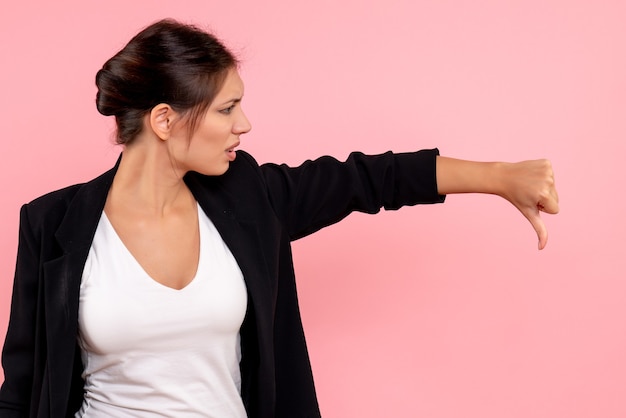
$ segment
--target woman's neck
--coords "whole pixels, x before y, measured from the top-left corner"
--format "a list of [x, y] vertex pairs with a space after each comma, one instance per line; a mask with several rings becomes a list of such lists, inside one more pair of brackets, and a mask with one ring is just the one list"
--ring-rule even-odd
[[184, 171], [176, 167], [164, 143], [144, 143], [131, 144], [125, 148], [107, 200], [107, 208], [122, 208], [131, 209], [134, 213], [141, 212], [149, 216], [165, 216], [170, 212], [189, 208], [190, 204], [195, 204], [195, 200], [183, 180]]

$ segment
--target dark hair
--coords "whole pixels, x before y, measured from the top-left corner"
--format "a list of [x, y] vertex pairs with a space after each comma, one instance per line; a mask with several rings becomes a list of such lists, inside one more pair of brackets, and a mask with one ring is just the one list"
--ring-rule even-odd
[[96, 83], [98, 90], [96, 97], [96, 105], [99, 112], [106, 116], [115, 115], [117, 127], [117, 144], [129, 144], [142, 131], [144, 115], [159, 103], [167, 103], [176, 111], [181, 113], [187, 119], [189, 134], [193, 133], [199, 117], [203, 115], [224, 83], [228, 70], [236, 66], [238, 62], [232, 53], [214, 36], [191, 25], [186, 25], [170, 19], [165, 19], [150, 25], [133, 37], [124, 48], [106, 62], [96, 76]]

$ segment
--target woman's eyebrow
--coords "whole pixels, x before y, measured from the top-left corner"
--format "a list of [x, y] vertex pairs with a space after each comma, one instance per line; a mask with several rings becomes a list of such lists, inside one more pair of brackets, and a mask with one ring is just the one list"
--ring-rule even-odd
[[241, 102], [242, 98], [240, 97], [236, 98], [233, 98], [223, 102], [219, 105], [222, 106], [230, 103], [235, 104]]

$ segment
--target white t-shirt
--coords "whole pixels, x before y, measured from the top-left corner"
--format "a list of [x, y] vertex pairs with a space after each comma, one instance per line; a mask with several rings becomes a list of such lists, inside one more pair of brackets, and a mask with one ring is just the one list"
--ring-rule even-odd
[[247, 293], [242, 274], [233, 256], [210, 220], [198, 206], [200, 233], [200, 257], [196, 276], [184, 289], [176, 290], [158, 283], [149, 276], [124, 245], [103, 212], [84, 269], [80, 291], [79, 316], [79, 339], [84, 367], [85, 391], [84, 402], [76, 417], [88, 418], [165, 417], [194, 417], [239, 418], [246, 417], [241, 397], [241, 380], [239, 364], [241, 357], [239, 332], [247, 308]]

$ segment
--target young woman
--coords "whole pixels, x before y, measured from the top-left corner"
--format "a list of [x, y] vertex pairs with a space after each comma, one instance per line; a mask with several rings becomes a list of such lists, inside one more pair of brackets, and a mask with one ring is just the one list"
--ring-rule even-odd
[[131, 417], [300, 418], [320, 416], [298, 308], [290, 242], [339, 221], [353, 211], [373, 213], [408, 205], [443, 202], [446, 194], [473, 192], [498, 194], [514, 204], [537, 230], [540, 249], [546, 245], [547, 233], [538, 212], [558, 213], [558, 202], [551, 166], [545, 159], [518, 163], [479, 163], [439, 157], [437, 150], [369, 156], [354, 152], [344, 163], [327, 156], [294, 168], [283, 165], [258, 165], [250, 155], [236, 149], [251, 126], [240, 105], [245, 91], [234, 56], [213, 36], [194, 27], [164, 19], [141, 31], [96, 74], [98, 111], [116, 117], [118, 140], [124, 150], [114, 168], [91, 181], [50, 193], [22, 206], [18, 254], [10, 321], [3, 352], [4, 382], [0, 391], [0, 417]]

